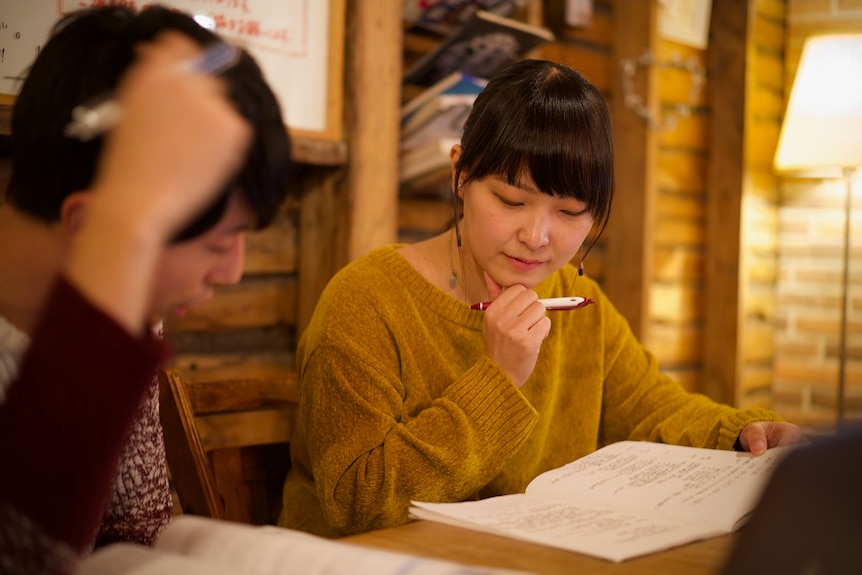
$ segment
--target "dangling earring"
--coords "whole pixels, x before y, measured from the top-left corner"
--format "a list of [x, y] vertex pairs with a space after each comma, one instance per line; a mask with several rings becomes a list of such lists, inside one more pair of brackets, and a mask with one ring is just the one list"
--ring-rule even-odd
[[[459, 225], [458, 204], [458, 191], [462, 188], [463, 182], [459, 181], [453, 191], [453, 201], [454, 221], [453, 232], [455, 247], [460, 259], [462, 243]], [[454, 265], [454, 259], [452, 255], [452, 247], [450, 242], [448, 252], [450, 270], [450, 274], [448, 282], [449, 288], [454, 290], [457, 284], [457, 274]]]
[[578, 276], [583, 276], [584, 274], [584, 264], [582, 260], [579, 264], [578, 272]]
[[[454, 260], [452, 254], [452, 247], [450, 242], [448, 251], [450, 270], [450, 274], [448, 282], [450, 289], [455, 289], [457, 282], [457, 274], [455, 270], [454, 264]], [[456, 251], [460, 246], [460, 235], [457, 231], [457, 227], [453, 231], [453, 235], [455, 239], [456, 247]]]

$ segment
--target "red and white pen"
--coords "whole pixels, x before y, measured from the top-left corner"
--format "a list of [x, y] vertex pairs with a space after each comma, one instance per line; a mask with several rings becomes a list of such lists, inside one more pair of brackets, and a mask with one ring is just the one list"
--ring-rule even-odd
[[[572, 297], [564, 297], [540, 299], [539, 302], [543, 304], [548, 311], [553, 311], [572, 310], [581, 308], [596, 302], [595, 300], [588, 298], [577, 296]], [[480, 302], [470, 305], [471, 309], [478, 310], [485, 310], [494, 302]]]

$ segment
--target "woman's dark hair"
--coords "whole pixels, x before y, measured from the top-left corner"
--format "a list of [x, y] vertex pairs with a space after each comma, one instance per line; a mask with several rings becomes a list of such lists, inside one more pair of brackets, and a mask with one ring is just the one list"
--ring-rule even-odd
[[564, 65], [542, 60], [522, 60], [509, 66], [491, 80], [477, 97], [464, 126], [461, 140], [462, 152], [455, 168], [455, 186], [494, 175], [514, 185], [525, 176], [530, 177], [541, 192], [550, 195], [575, 198], [585, 203], [594, 220], [597, 232], [592, 242], [597, 240], [607, 223], [614, 191], [613, 142], [610, 116], [604, 99], [600, 92], [578, 72]]
[[[179, 31], [204, 47], [220, 40], [216, 34], [202, 27], [189, 15], [163, 7], [148, 7], [137, 13], [123, 6], [76, 11], [60, 20], [28, 72], [13, 109], [12, 126], [12, 170], [6, 199], [18, 209], [46, 222], [59, 220], [61, 206], [68, 195], [76, 191], [88, 189], [94, 179], [104, 138], [83, 142], [65, 136], [64, 131], [75, 106], [111, 92], [134, 61], [138, 44], [152, 40], [166, 30]], [[208, 230], [222, 218], [230, 192], [239, 191], [255, 214], [258, 228], [271, 222], [289, 189], [288, 181], [291, 165], [290, 142], [277, 100], [265, 81], [257, 63], [243, 50], [239, 62], [221, 74], [227, 86], [229, 98], [243, 117], [252, 125], [254, 135], [243, 166], [210, 206], [173, 239], [181, 241], [195, 237]]]

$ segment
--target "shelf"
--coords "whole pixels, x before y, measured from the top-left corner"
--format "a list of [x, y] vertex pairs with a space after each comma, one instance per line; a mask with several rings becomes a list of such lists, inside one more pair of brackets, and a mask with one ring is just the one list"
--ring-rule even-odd
[[345, 140], [333, 141], [328, 141], [300, 136], [292, 136], [292, 155], [295, 162], [303, 164], [322, 166], [339, 166], [346, 163], [348, 155], [348, 147]]
[[[348, 153], [346, 140], [326, 141], [304, 136], [292, 136], [293, 158], [297, 163], [324, 166], [338, 166], [346, 163]], [[12, 104], [0, 103], [0, 135], [7, 136], [11, 135]]]

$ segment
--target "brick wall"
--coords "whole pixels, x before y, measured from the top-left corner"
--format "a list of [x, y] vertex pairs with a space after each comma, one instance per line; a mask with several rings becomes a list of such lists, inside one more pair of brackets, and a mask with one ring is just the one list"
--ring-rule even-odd
[[[774, 408], [787, 417], [804, 424], [829, 426], [835, 422], [838, 389], [842, 262], [844, 225], [843, 200], [845, 189], [843, 179], [780, 179], [779, 231], [775, 357], [773, 372]], [[856, 197], [853, 203], [849, 274], [847, 360], [845, 364], [845, 407], [848, 418], [862, 420], [862, 179], [856, 181]], [[787, 95], [795, 73], [804, 41], [811, 34], [833, 31], [859, 31], [862, 26], [862, 0], [788, 0], [787, 37], [785, 55]]]

